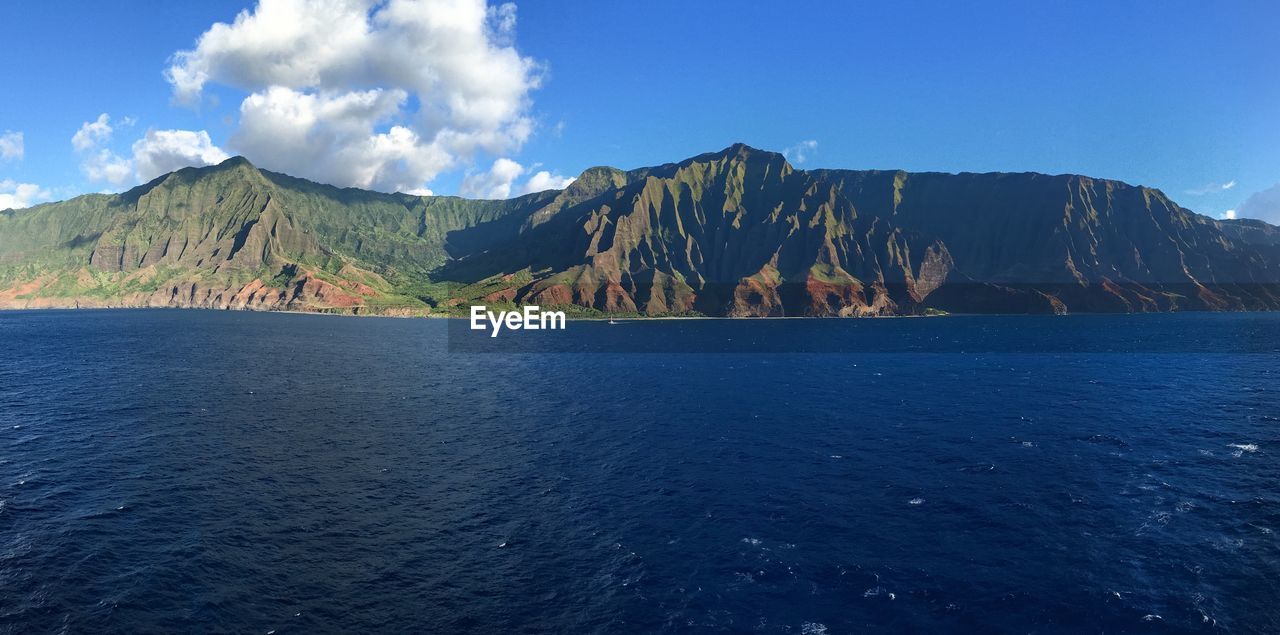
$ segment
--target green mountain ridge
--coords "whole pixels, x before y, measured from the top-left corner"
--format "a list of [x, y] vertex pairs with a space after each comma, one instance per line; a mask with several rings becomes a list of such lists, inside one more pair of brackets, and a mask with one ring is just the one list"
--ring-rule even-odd
[[1076, 175], [907, 173], [902, 171], [796, 170], [782, 155], [738, 145], [683, 161], [627, 171], [606, 167], [588, 168], [569, 187], [505, 200], [474, 200], [341, 189], [259, 169], [239, 156], [216, 166], [180, 170], [118, 195], [92, 195], [0, 213], [0, 308], [83, 307], [188, 307], [413, 315], [460, 314], [470, 303], [533, 304], [590, 312], [648, 315], [800, 316], [912, 315], [936, 312], [1035, 312], [1215, 310], [1272, 310], [1280, 307], [1280, 229], [1261, 222], [1213, 220], [1180, 207], [1158, 190]]

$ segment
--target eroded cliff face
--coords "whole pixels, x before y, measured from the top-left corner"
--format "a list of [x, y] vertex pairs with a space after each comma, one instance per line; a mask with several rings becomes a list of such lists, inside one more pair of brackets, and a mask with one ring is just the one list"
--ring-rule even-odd
[[[1243, 226], [1209, 219], [1178, 206], [1158, 190], [1076, 175], [1008, 174], [954, 174], [821, 170], [813, 174], [836, 183], [858, 210], [891, 221], [908, 233], [926, 234], [945, 244], [972, 297], [952, 291], [931, 301], [954, 311], [991, 312], [998, 303], [1011, 312], [1037, 311], [1047, 300], [1056, 312], [1133, 312], [1187, 310], [1267, 310], [1279, 307], [1280, 253], [1265, 226]], [[1005, 301], [991, 297], [997, 288], [1005, 291]]]
[[1182, 209], [1157, 190], [1074, 175], [1008, 174], [913, 174], [892, 171], [794, 170], [781, 155], [739, 145], [679, 163], [625, 172], [600, 170], [572, 200], [541, 213], [503, 253], [451, 267], [468, 279], [502, 283], [500, 276], [524, 269], [532, 275], [501, 294], [512, 301], [551, 304], [570, 303], [609, 312], [746, 316], [856, 316], [917, 314], [934, 310], [983, 313], [1133, 312], [1191, 310], [1270, 310], [1280, 307], [1280, 250], [1274, 229], [1264, 224], [1225, 224]]
[[471, 302], [576, 306], [614, 314], [843, 317], [922, 314], [930, 311], [1036, 313], [1202, 310], [1273, 310], [1280, 306], [1280, 230], [1264, 223], [1215, 221], [1182, 209], [1157, 190], [1075, 175], [906, 173], [899, 171], [795, 170], [782, 155], [738, 145], [678, 163], [626, 171], [603, 167], [587, 169], [570, 187], [499, 202], [395, 195], [334, 188], [258, 170], [239, 157], [210, 168], [181, 170], [119, 196], [96, 195], [0, 214], [0, 308], [63, 306], [148, 306], [407, 314], [456, 311]]
[[85, 307], [169, 307], [397, 314], [427, 314], [432, 308], [420, 293], [428, 272], [449, 259], [450, 250], [462, 254], [483, 246], [489, 234], [513, 235], [531, 212], [544, 206], [556, 192], [532, 195], [509, 201], [468, 201], [456, 198], [391, 195], [333, 188], [259, 170], [238, 157], [215, 167], [181, 170], [118, 196], [95, 195], [0, 215], [0, 308]]
[[480, 261], [469, 273], [473, 277], [500, 276], [523, 268], [537, 273], [531, 281], [510, 293], [515, 301], [550, 305], [570, 303], [606, 311], [657, 315], [695, 312], [710, 315], [744, 316], [846, 316], [885, 315], [916, 311], [920, 300], [949, 277], [953, 265], [943, 244], [907, 236], [885, 220], [859, 214], [834, 184], [793, 169], [782, 156], [738, 145], [719, 153], [702, 155], [681, 163], [592, 180], [597, 189], [549, 212], [534, 214], [539, 223], [527, 228], [503, 255]]
[[286, 280], [265, 281], [255, 278], [244, 284], [219, 282], [215, 280], [172, 280], [148, 286], [147, 276], [154, 271], [142, 268], [137, 275], [123, 278], [118, 292], [106, 294], [97, 291], [94, 272], [86, 268], [76, 273], [79, 285], [91, 291], [80, 293], [53, 292], [64, 282], [60, 276], [49, 274], [0, 290], [0, 309], [75, 308], [192, 308], [238, 310], [323, 312], [358, 314], [367, 313], [398, 315], [427, 315], [429, 311], [414, 307], [376, 307], [382, 294], [374, 288], [354, 280], [325, 276], [326, 280], [309, 271], [301, 271]]

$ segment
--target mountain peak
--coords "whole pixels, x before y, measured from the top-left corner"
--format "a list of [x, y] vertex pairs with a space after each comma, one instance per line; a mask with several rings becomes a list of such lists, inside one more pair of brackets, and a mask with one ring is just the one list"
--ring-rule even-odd
[[781, 153], [755, 148], [744, 143], [738, 142], [720, 151], [701, 154], [690, 158], [679, 164], [675, 164], [676, 167], [690, 165], [696, 163], [703, 163], [719, 161], [731, 162], [774, 164], [786, 167], [787, 172], [792, 169], [785, 156]]
[[241, 166], [257, 169], [247, 158], [241, 155], [236, 155], [225, 160], [215, 166], [219, 168], [231, 168]]
[[627, 182], [627, 173], [619, 169], [607, 166], [595, 166], [585, 170], [567, 187], [565, 191], [580, 198], [593, 196], [609, 189], [624, 186]]
[[778, 157], [782, 157], [781, 153], [758, 149], [741, 142], [737, 142], [727, 148], [716, 154], [731, 158], [735, 157], [745, 159], [755, 156]]
[[217, 164], [208, 166], [201, 168], [196, 168], [197, 173], [223, 173], [236, 172], [245, 175], [261, 175], [261, 171], [244, 156], [237, 155], [227, 159]]
[[192, 166], [182, 168], [159, 176], [145, 183], [126, 191], [121, 195], [128, 201], [136, 201], [141, 197], [159, 187], [173, 187], [203, 179], [214, 178], [221, 180], [228, 178], [238, 178], [243, 179], [262, 178], [262, 173], [243, 156], [234, 156], [217, 164], [198, 167]]

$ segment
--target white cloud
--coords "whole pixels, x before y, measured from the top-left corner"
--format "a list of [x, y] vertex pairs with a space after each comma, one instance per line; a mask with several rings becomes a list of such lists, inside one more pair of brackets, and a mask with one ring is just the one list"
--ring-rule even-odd
[[530, 170], [513, 160], [506, 158], [498, 158], [488, 171], [469, 175], [462, 182], [460, 191], [463, 196], [486, 199], [504, 199], [552, 189], [562, 189], [572, 183], [575, 179], [571, 177], [564, 177], [545, 170], [537, 172], [523, 183], [517, 185], [517, 180]]
[[77, 132], [72, 136], [72, 145], [78, 152], [85, 152], [109, 141], [113, 133], [113, 129], [110, 125], [110, 116], [106, 113], [102, 113], [94, 122], [84, 122]]
[[783, 150], [783, 154], [792, 164], [799, 165], [805, 163], [810, 155], [816, 152], [818, 144], [817, 140], [805, 140]]
[[144, 137], [132, 144], [133, 164], [137, 178], [141, 181], [149, 181], [160, 175], [185, 167], [193, 166], [198, 167], [220, 163], [230, 157], [213, 143], [206, 131], [170, 130], [148, 130]]
[[0, 161], [15, 160], [20, 160], [24, 158], [24, 136], [22, 132], [5, 131], [0, 137]]
[[504, 44], [510, 44], [515, 35], [516, 17], [516, 5], [510, 1], [499, 6], [487, 8], [488, 17], [496, 32], [496, 40]]
[[389, 191], [407, 191], [422, 188], [427, 180], [450, 166], [455, 159], [438, 144], [425, 143], [412, 126], [393, 125], [384, 132], [378, 131], [378, 124], [393, 120], [407, 98], [405, 91], [376, 89], [335, 95], [313, 94], [282, 87], [273, 87], [263, 92], [250, 95], [241, 105], [240, 127], [231, 138], [231, 146], [262, 167], [337, 185]]
[[460, 188], [462, 195], [478, 198], [491, 199], [503, 199], [510, 198], [513, 185], [515, 180], [525, 172], [524, 167], [512, 160], [505, 158], [499, 158], [494, 162], [489, 171], [477, 174], [469, 175], [463, 180]]
[[523, 187], [522, 193], [531, 193], [554, 189], [559, 190], [563, 189], [569, 186], [576, 179], [573, 177], [564, 177], [544, 170], [534, 174]]
[[52, 196], [49, 190], [42, 188], [35, 184], [27, 183], [20, 183], [8, 179], [0, 181], [0, 210], [11, 209], [23, 209], [37, 203], [50, 200]]
[[1251, 218], [1263, 220], [1272, 224], [1280, 225], [1280, 182], [1269, 188], [1253, 194], [1242, 204], [1236, 209], [1237, 215], [1242, 218]]
[[1234, 209], [1224, 210], [1220, 216], [1221, 219], [1232, 220], [1237, 219], [1237, 211]]
[[106, 113], [102, 113], [93, 121], [83, 123], [71, 140], [74, 149], [84, 157], [81, 164], [81, 170], [91, 181], [100, 182], [104, 181], [119, 187], [129, 182], [132, 176], [132, 164], [130, 160], [120, 156], [105, 146], [112, 138], [114, 130], [110, 123], [110, 116]]
[[1234, 179], [1224, 183], [1210, 183], [1198, 188], [1185, 190], [1185, 194], [1198, 196], [1227, 191], [1235, 187], [1237, 183]]
[[260, 0], [253, 9], [241, 12], [231, 24], [215, 23], [199, 39], [193, 50], [178, 52], [166, 74], [178, 102], [198, 103], [207, 85], [222, 84], [250, 92], [241, 105], [239, 126], [229, 145], [263, 167], [334, 184], [392, 191], [419, 190], [441, 173], [471, 159], [479, 150], [495, 155], [518, 149], [533, 131], [529, 95], [542, 78], [538, 64], [513, 48], [517, 12], [513, 3], [489, 7], [484, 0]]
[[[114, 186], [122, 186], [141, 181], [148, 181], [163, 174], [188, 166], [197, 167], [219, 163], [229, 156], [214, 144], [206, 131], [170, 130], [148, 130], [143, 137], [131, 144], [132, 157], [121, 156], [106, 146], [111, 141], [114, 131], [108, 114], [103, 113], [94, 121], [84, 123], [72, 138], [72, 145], [83, 157], [81, 170], [91, 181], [108, 183]], [[121, 120], [121, 125], [132, 126], [136, 121], [131, 118]]]
[[131, 160], [119, 156], [109, 149], [104, 148], [87, 155], [81, 165], [82, 172], [92, 181], [99, 182], [104, 181], [116, 186], [121, 186], [130, 182], [133, 177], [133, 166]]

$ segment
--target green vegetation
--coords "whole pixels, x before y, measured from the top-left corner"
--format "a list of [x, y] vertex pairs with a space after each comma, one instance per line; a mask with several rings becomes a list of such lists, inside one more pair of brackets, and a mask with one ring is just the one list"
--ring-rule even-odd
[[613, 316], [753, 316], [936, 315], [957, 312], [1248, 310], [1280, 308], [1280, 230], [1262, 223], [1214, 221], [1179, 207], [1157, 190], [1072, 175], [907, 173], [900, 171], [794, 170], [783, 156], [739, 145], [676, 163], [628, 171], [591, 167], [566, 189], [495, 201], [390, 194], [336, 188], [258, 169], [239, 157], [208, 168], [184, 169], [119, 195], [97, 194], [0, 214], [0, 308], [39, 306], [178, 306], [419, 315], [465, 315], [471, 303], [509, 309], [533, 303], [581, 318]]

